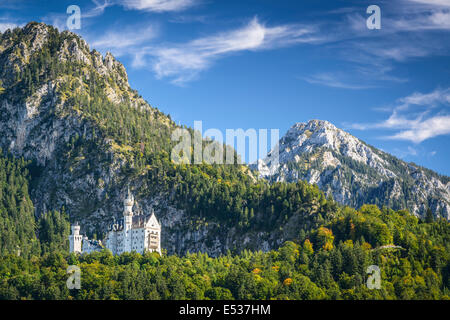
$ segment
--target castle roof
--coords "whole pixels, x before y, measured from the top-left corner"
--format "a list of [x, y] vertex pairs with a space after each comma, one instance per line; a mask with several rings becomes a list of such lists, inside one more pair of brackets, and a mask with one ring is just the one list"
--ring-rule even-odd
[[160, 226], [154, 214], [154, 212], [151, 212], [153, 213], [147, 215], [143, 215], [133, 216], [132, 223], [132, 228], [142, 228], [146, 227], [159, 228]]
[[[156, 228], [160, 228], [160, 225], [153, 211], [149, 214], [145, 215], [134, 215], [132, 218], [132, 229], [145, 228], [145, 227]], [[123, 224], [123, 220], [118, 220], [117, 223], [112, 223], [114, 224], [110, 225], [110, 230], [119, 231], [123, 230], [124, 226]]]
[[102, 243], [100, 242], [102, 241], [96, 240], [91, 240], [86, 238], [84, 241], [86, 241], [90, 244], [89, 245], [97, 249], [102, 249], [103, 247]]

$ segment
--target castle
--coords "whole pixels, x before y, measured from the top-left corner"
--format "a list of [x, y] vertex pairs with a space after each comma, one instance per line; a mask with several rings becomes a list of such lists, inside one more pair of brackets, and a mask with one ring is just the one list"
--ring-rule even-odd
[[[128, 195], [124, 202], [124, 206], [123, 219], [118, 222], [111, 225], [106, 236], [106, 248], [110, 250], [115, 255], [126, 252], [130, 252], [134, 251], [139, 253], [143, 253], [147, 251], [151, 252], [155, 251], [161, 254], [161, 227], [153, 211], [147, 215], [134, 215], [132, 210], [134, 203], [134, 197], [128, 188]], [[88, 253], [96, 251], [101, 251], [104, 247], [101, 241], [91, 240], [80, 235], [80, 226], [76, 223], [71, 226], [72, 233], [69, 237], [70, 247], [70, 252], [84, 253]]]

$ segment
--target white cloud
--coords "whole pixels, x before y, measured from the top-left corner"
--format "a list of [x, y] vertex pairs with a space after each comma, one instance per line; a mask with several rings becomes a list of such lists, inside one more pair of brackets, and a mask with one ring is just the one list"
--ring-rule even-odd
[[[384, 138], [395, 140], [407, 140], [416, 143], [420, 143], [426, 140], [437, 136], [450, 134], [450, 117], [447, 110], [450, 106], [450, 88], [446, 89], [437, 89], [430, 93], [415, 93], [398, 100], [399, 105], [395, 107], [390, 117], [384, 121], [376, 123], [356, 124], [351, 125], [352, 128], [360, 130], [377, 129], [386, 129], [395, 130], [399, 132]], [[418, 113], [413, 110], [417, 108], [423, 109]]]
[[337, 75], [330, 73], [319, 73], [314, 75], [301, 78], [311, 84], [317, 84], [330, 87], [356, 90], [372, 88], [374, 86], [366, 85], [362, 85], [354, 83], [348, 82], [342, 79], [344, 77], [341, 75]]
[[450, 12], [446, 11], [448, 12], [436, 12], [432, 14], [429, 18], [429, 20], [432, 26], [437, 26], [441, 28], [439, 29], [445, 29], [450, 30]]
[[409, 0], [409, 1], [422, 4], [429, 5], [439, 6], [446, 7], [450, 7], [450, 1], [446, 0]]
[[259, 22], [257, 18], [253, 18], [245, 27], [239, 29], [214, 35], [196, 39], [184, 44], [178, 44], [171, 46], [146, 48], [140, 52], [154, 57], [153, 68], [159, 78], [172, 77], [172, 82], [180, 84], [193, 79], [197, 76], [198, 72], [209, 68], [214, 61], [228, 54], [244, 51], [252, 51], [265, 50], [302, 43], [319, 41], [320, 39], [313, 37], [314, 28], [296, 25], [284, 25], [272, 27], [267, 27]]
[[382, 122], [372, 123], [358, 123], [352, 124], [348, 127], [359, 130], [380, 129], [402, 129], [414, 126], [418, 124], [422, 119], [424, 115], [422, 114], [415, 118], [410, 119], [404, 116], [400, 116], [396, 110], [394, 110], [390, 117]]
[[138, 28], [138, 33], [135, 28], [131, 29], [108, 31], [101, 37], [93, 41], [92, 42], [92, 46], [96, 48], [104, 49], [108, 50], [119, 49], [131, 49], [134, 47], [152, 39], [156, 37], [158, 33], [157, 28], [153, 26], [147, 26], [143, 28]]
[[387, 24], [387, 28], [391, 28], [390, 32], [416, 31], [439, 30], [450, 30], [450, 12], [446, 9], [434, 9], [429, 11], [425, 11], [418, 14], [417, 13], [410, 16], [398, 17], [391, 19], [385, 19], [385, 23]]
[[184, 10], [197, 4], [197, 1], [191, 0], [123, 0], [117, 3], [128, 9], [148, 11], [157, 12], [180, 11]]
[[378, 46], [376, 45], [367, 48], [370, 50], [370, 54], [376, 57], [383, 59], [389, 60], [393, 60], [397, 62], [403, 62], [411, 58], [423, 57], [428, 55], [428, 50], [420, 46], [398, 43], [397, 46], [387, 47]]
[[400, 140], [408, 140], [415, 143], [419, 143], [425, 140], [441, 135], [445, 135], [450, 134], [450, 116], [436, 116], [417, 123], [410, 129], [402, 131], [392, 136], [388, 137], [389, 139]]
[[408, 108], [414, 105], [418, 106], [435, 107], [442, 104], [450, 104], [450, 88], [444, 89], [438, 88], [432, 92], [425, 94], [416, 92], [409, 96], [399, 99], [402, 104], [396, 110], [403, 110]]
[[[82, 18], [92, 18], [100, 16], [105, 12], [106, 8], [114, 6], [120, 6], [129, 10], [134, 10], [160, 13], [173, 11], [176, 12], [181, 11], [198, 4], [198, 0], [92, 0], [94, 7], [87, 10], [81, 10]], [[63, 14], [55, 15], [57, 14], [52, 14], [53, 18], [60, 29], [64, 29], [64, 27], [59, 20], [61, 19], [65, 20], [67, 16]]]
[[99, 16], [103, 14], [106, 8], [107, 8], [114, 5], [114, 3], [110, 0], [103, 0], [103, 2], [101, 2], [98, 0], [92, 0], [92, 1], [95, 5], [95, 7], [89, 10], [85, 13], [82, 12], [82, 17], [85, 18], [91, 18]]
[[[348, 62], [352, 65], [350, 70], [354, 79], [361, 79], [355, 83], [363, 86], [375, 84], [383, 84], [379, 81], [404, 82], [405, 79], [400, 79], [394, 75], [397, 65], [421, 58], [422, 59], [437, 55], [448, 56], [450, 52], [450, 42], [444, 40], [450, 30], [450, 0], [441, 0], [431, 1], [421, 0], [413, 1], [404, 0], [400, 1], [386, 2], [382, 7], [381, 30], [374, 31], [367, 29], [366, 24], [367, 15], [359, 9], [350, 10], [337, 23], [331, 20], [325, 30], [336, 39], [329, 45], [341, 59]], [[374, 72], [369, 77], [365, 77], [355, 66], [370, 67]], [[380, 68], [384, 68], [385, 72], [379, 72]], [[328, 73], [329, 69], [321, 72]]]
[[14, 23], [10, 23], [6, 22], [7, 23], [1, 23], [0, 21], [0, 32], [4, 32], [8, 29], [15, 29], [13, 28], [20, 26]]

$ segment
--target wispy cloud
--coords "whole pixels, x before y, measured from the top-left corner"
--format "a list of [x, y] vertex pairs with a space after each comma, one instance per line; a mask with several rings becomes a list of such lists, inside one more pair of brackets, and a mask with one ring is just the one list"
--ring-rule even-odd
[[92, 1], [95, 5], [95, 7], [90, 9], [87, 12], [83, 13], [82, 11], [82, 17], [85, 18], [90, 18], [97, 17], [101, 15], [105, 12], [105, 9], [114, 5], [114, 2], [111, 0], [103, 0], [103, 3], [99, 0], [92, 0]]
[[426, 140], [437, 136], [450, 134], [450, 116], [436, 116], [425, 120], [417, 122], [411, 129], [405, 130], [391, 136], [387, 137], [388, 139], [399, 140], [407, 140], [415, 143], [419, 143]]
[[140, 57], [147, 56], [152, 56], [151, 62], [152, 67], [158, 78], [170, 78], [173, 83], [181, 84], [193, 79], [202, 71], [208, 68], [217, 60], [227, 55], [244, 51], [253, 51], [266, 50], [303, 43], [309, 43], [321, 40], [314, 36], [314, 28], [306, 26], [296, 25], [283, 25], [268, 27], [259, 22], [257, 18], [253, 18], [248, 24], [241, 28], [193, 40], [189, 42], [185, 43], [159, 47], [149, 47], [145, 48], [139, 52]]
[[[139, 11], [160, 13], [167, 12], [177, 12], [188, 9], [188, 8], [198, 4], [200, 0], [91, 0], [94, 6], [85, 10], [81, 10], [81, 14], [83, 19], [83, 24], [91, 18], [94, 18], [103, 15], [107, 8], [115, 6], [119, 6], [128, 10], [135, 10]], [[66, 29], [66, 25], [67, 15], [64, 13], [50, 13], [42, 19], [62, 30]]]
[[84, 17], [95, 17], [100, 15], [104, 13], [105, 9], [112, 6], [120, 6], [128, 10], [134, 10], [141, 11], [162, 13], [163, 12], [177, 12], [182, 11], [199, 4], [199, 0], [92, 0], [96, 7], [90, 9], [87, 13], [83, 14]]
[[346, 77], [344, 75], [328, 73], [321, 73], [301, 78], [311, 84], [317, 84], [330, 87], [357, 90], [372, 88], [374, 87], [370, 85], [362, 85], [350, 82], [348, 79], [342, 79]]
[[[332, 50], [335, 57], [342, 60], [346, 70], [318, 69], [314, 74], [299, 77], [309, 83], [337, 88], [358, 90], [384, 86], [388, 83], [401, 83], [409, 80], [394, 74], [398, 64], [435, 55], [449, 55], [450, 43], [442, 40], [441, 36], [434, 37], [430, 32], [439, 31], [448, 32], [450, 28], [450, 11], [445, 0], [402, 0], [401, 5], [396, 3], [387, 3], [383, 5], [382, 30], [378, 31], [368, 30], [366, 26], [367, 15], [358, 8], [343, 8], [338, 11], [344, 18], [337, 20], [321, 21], [317, 20], [308, 24], [286, 24], [275, 26], [266, 26], [255, 18], [241, 28], [206, 36], [182, 43], [169, 43], [158, 45], [149, 44], [147, 41], [155, 37], [136, 36], [119, 31], [110, 33], [94, 42], [94, 45], [105, 47], [111, 45], [117, 54], [119, 48], [124, 55], [126, 50], [133, 58], [133, 67], [150, 67], [159, 79], [167, 79], [176, 84], [182, 84], [197, 78], [200, 73], [209, 68], [221, 58], [238, 52], [264, 50], [303, 43], [322, 45], [324, 49]], [[178, 12], [198, 5], [203, 0], [93, 0], [95, 7], [84, 13], [85, 18], [102, 14], [109, 6], [120, 6], [128, 10], [136, 10], [144, 12]], [[205, 21], [204, 17], [178, 16], [168, 19], [172, 22], [184, 22]]]
[[[356, 84], [356, 90], [360, 87], [383, 86], [388, 82], [404, 82], [409, 80], [395, 75], [396, 68], [399, 64], [408, 63], [416, 59], [422, 59], [437, 55], [449, 56], [450, 50], [450, 42], [441, 40], [450, 30], [450, 0], [403, 0], [398, 2], [386, 2], [381, 6], [382, 10], [381, 30], [368, 30], [366, 26], [367, 14], [360, 8], [342, 9], [338, 11], [343, 17], [338, 21], [332, 21], [321, 30], [329, 35], [326, 47], [345, 63], [346, 75], [342, 76], [343, 71], [332, 72], [328, 70], [317, 71], [317, 76], [302, 77], [312, 83], [348, 89]], [[373, 70], [368, 74], [365, 70]], [[349, 82], [348, 77], [354, 80]]]
[[170, 18], [169, 19], [168, 21], [172, 23], [185, 24], [198, 23], [207, 24], [211, 24], [215, 23], [215, 17], [212, 15], [187, 15], [177, 14]]
[[18, 24], [6, 22], [0, 22], [0, 32], [4, 32], [9, 29], [14, 29], [14, 28], [19, 26]]
[[23, 26], [24, 24], [22, 21], [15, 16], [12, 16], [8, 14], [0, 16], [0, 32], [4, 32], [9, 29], [14, 29], [14, 28]]
[[[84, 7], [81, 11], [82, 25], [83, 30], [87, 25], [91, 23], [93, 18], [100, 16], [105, 12], [105, 9], [113, 5], [112, 0], [92, 0], [95, 6], [84, 9]], [[60, 30], [67, 30], [67, 20], [68, 16], [66, 12], [58, 12], [60, 13], [53, 12], [49, 12], [46, 16], [42, 17], [42, 21], [50, 24]]]
[[390, 29], [391, 27], [391, 32], [417, 31], [438, 30], [450, 30], [450, 12], [446, 9], [436, 9], [428, 11], [414, 14], [410, 16], [392, 19], [385, 19], [385, 22]]
[[399, 131], [392, 135], [386, 136], [383, 138], [395, 140], [406, 140], [416, 143], [420, 143], [426, 140], [437, 136], [450, 134], [450, 115], [448, 115], [448, 110], [450, 106], [450, 88], [444, 89], [439, 88], [429, 93], [414, 93], [409, 96], [399, 99], [397, 105], [393, 110], [389, 118], [381, 122], [360, 124], [351, 124], [351, 128], [362, 130], [375, 129], [387, 129]]
[[411, 2], [419, 3], [427, 5], [431, 5], [445, 7], [450, 7], [450, 2], [447, 0], [408, 0]]
[[117, 3], [128, 9], [139, 10], [153, 12], [160, 12], [181, 11], [198, 4], [198, 0], [122, 0]]
[[[137, 50], [137, 47], [148, 41], [157, 37], [158, 33], [158, 28], [154, 25], [150, 25], [142, 27], [133, 26], [133, 28], [127, 28], [119, 30], [112, 30], [108, 31], [100, 37], [92, 41], [92, 47], [112, 51], [114, 54], [119, 55], [135, 50]], [[140, 32], [136, 32], [137, 29]]]
[[399, 99], [402, 104], [396, 110], [405, 110], [412, 106], [422, 106], [434, 108], [440, 105], [450, 105], [450, 88], [444, 89], [438, 88], [432, 92], [424, 94], [422, 93], [416, 92], [409, 96]]

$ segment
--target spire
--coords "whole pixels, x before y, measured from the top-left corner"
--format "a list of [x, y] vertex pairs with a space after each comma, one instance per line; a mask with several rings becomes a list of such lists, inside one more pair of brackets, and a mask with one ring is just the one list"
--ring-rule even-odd
[[129, 185], [128, 186], [128, 192], [127, 196], [128, 194], [128, 198], [129, 200], [132, 196]]
[[131, 192], [129, 186], [128, 187], [128, 191], [126, 199], [124, 201], [124, 215], [128, 216], [132, 216], [133, 215], [132, 210], [132, 208], [134, 204], [134, 197]]
[[78, 222], [75, 222], [72, 226], [71, 224], [72, 235], [79, 235], [80, 230], [80, 226]]
[[160, 225], [158, 220], [155, 214], [155, 213], [153, 206], [150, 210], [150, 216], [147, 221], [147, 226], [153, 227], [160, 228]]
[[128, 185], [127, 197], [124, 202], [125, 206], [133, 206], [134, 202], [134, 197], [131, 192], [129, 187]]

